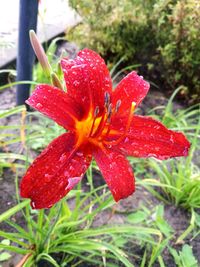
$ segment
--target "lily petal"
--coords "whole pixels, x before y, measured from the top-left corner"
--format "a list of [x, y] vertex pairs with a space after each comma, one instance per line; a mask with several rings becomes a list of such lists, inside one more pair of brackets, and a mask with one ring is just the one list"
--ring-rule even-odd
[[142, 76], [136, 75], [138, 74], [134, 71], [121, 80], [121, 81], [117, 86], [113, 93], [112, 97], [112, 101], [115, 106], [116, 104], [119, 99], [121, 100], [120, 113], [122, 114], [128, 112], [129, 112], [132, 102], [135, 102], [137, 107], [146, 95], [148, 92], [150, 86], [149, 83], [144, 80]]
[[101, 110], [104, 106], [104, 95], [106, 91], [111, 94], [112, 90], [112, 84], [109, 72], [106, 65], [104, 61], [98, 54], [93, 51], [88, 49], [84, 49], [78, 53], [78, 56], [74, 60], [70, 60], [66, 58], [62, 59], [61, 64], [64, 74], [68, 94], [76, 100], [78, 104], [82, 106], [86, 113], [91, 108], [94, 110], [97, 105]]
[[64, 133], [64, 134], [53, 140], [45, 150], [36, 158], [32, 164], [28, 169], [25, 175], [22, 179], [20, 187], [22, 197], [31, 199], [32, 207], [37, 209], [46, 208], [50, 207], [62, 198], [80, 181], [88, 167], [91, 161], [91, 156], [86, 154], [83, 149], [74, 150], [75, 144], [75, 135], [71, 133]]
[[93, 153], [94, 157], [105, 180], [112, 193], [115, 200], [115, 201], [119, 201], [119, 200], [127, 197], [132, 194], [135, 190], [135, 185], [133, 172], [131, 167], [129, 163], [125, 157], [117, 152], [111, 151], [111, 150], [106, 152], [98, 148]]
[[26, 100], [26, 103], [42, 113], [50, 118], [66, 129], [71, 129], [75, 126], [74, 125], [75, 120], [80, 118], [81, 114], [80, 115], [81, 111], [80, 109], [72, 98], [71, 98], [63, 91], [55, 87], [43, 84], [38, 86], [37, 86], [28, 100]]
[[[181, 133], [167, 129], [163, 124], [150, 117], [138, 116], [133, 116], [132, 122], [128, 132], [125, 137], [118, 145], [118, 149], [126, 155], [137, 157], [154, 157], [161, 160], [170, 158], [172, 157], [187, 156], [190, 146], [190, 144], [186, 137]], [[117, 120], [113, 121], [113, 126], [115, 129], [120, 128], [123, 133], [123, 129], [120, 125], [125, 125], [125, 120], [123, 117]]]

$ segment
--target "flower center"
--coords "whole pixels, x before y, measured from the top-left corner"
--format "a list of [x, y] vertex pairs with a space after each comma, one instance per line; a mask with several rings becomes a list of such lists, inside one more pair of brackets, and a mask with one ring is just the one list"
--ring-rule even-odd
[[[76, 128], [78, 139], [77, 144], [78, 146], [83, 143], [86, 142], [90, 142], [96, 145], [100, 145], [103, 143], [109, 143], [112, 145], [116, 144], [123, 140], [130, 126], [134, 109], [135, 107], [135, 102], [132, 102], [132, 103], [129, 114], [127, 118], [127, 121], [124, 132], [120, 133], [119, 132], [112, 129], [111, 131], [111, 119], [112, 115], [116, 114], [118, 111], [121, 104], [121, 100], [116, 101], [116, 105], [114, 108], [112, 103], [110, 103], [110, 97], [109, 93], [105, 92], [105, 98], [104, 111], [100, 113], [98, 105], [93, 112], [93, 110], [89, 112], [87, 117], [84, 119], [80, 121], [76, 121]], [[111, 141], [106, 141], [106, 137], [110, 134], [116, 134], [121, 136], [116, 139]]]

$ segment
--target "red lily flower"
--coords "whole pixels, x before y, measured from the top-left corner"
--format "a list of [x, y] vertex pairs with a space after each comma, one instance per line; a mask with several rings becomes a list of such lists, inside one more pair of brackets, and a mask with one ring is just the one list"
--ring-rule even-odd
[[126, 76], [118, 85], [116, 89], [112, 91], [112, 84], [109, 72], [102, 58], [91, 50], [83, 49], [74, 60], [62, 59], [61, 64], [67, 88], [67, 92], [49, 85], [38, 85], [26, 103], [52, 119], [68, 131], [55, 139], [49, 145], [34, 161], [27, 171], [21, 182], [21, 197], [30, 198], [33, 208], [49, 208], [63, 197], [80, 181], [90, 164], [93, 156], [96, 161], [116, 201], [127, 197], [133, 193], [135, 189], [134, 176], [131, 166], [127, 160], [126, 156], [143, 157], [154, 157], [158, 159], [166, 159], [172, 157], [187, 156], [190, 145], [185, 136], [181, 133], [169, 130], [159, 122], [149, 117], [133, 115], [134, 110], [146, 95], [150, 85], [134, 72]]

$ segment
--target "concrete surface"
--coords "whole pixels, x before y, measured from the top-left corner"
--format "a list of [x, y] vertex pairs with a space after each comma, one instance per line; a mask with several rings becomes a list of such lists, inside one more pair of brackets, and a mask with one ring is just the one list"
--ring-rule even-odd
[[[56, 36], [79, 23], [81, 19], [69, 6], [67, 0], [43, 0], [39, 2], [38, 25], [38, 35], [41, 41], [43, 42], [52, 38]], [[19, 13], [19, 4], [20, 0], [7, 0], [5, 1], [1, 0], [0, 7], [0, 68], [6, 65], [15, 59], [17, 54], [18, 25]]]

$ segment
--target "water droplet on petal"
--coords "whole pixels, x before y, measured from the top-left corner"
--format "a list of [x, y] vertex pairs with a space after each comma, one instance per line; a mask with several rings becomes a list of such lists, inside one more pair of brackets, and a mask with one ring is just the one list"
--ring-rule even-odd
[[42, 108], [44, 106], [40, 103], [37, 103], [36, 106], [36, 108]]
[[79, 81], [75, 80], [73, 83], [73, 84], [76, 88], [80, 83]]
[[134, 154], [136, 156], [140, 155], [139, 154], [139, 151], [136, 151], [135, 149]]
[[95, 80], [91, 80], [90, 83], [90, 84], [94, 84], [95, 82]]
[[127, 136], [124, 141], [124, 143], [128, 143], [129, 142], [129, 138]]
[[65, 175], [66, 177], [69, 176], [69, 173], [67, 169], [64, 173], [64, 177]]
[[66, 159], [67, 158], [66, 154], [62, 154], [59, 160], [60, 162], [64, 162]]
[[75, 167], [71, 166], [69, 168], [70, 171], [74, 170], [74, 168]]
[[76, 155], [80, 157], [84, 156], [83, 155], [83, 152], [77, 152]]

